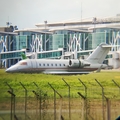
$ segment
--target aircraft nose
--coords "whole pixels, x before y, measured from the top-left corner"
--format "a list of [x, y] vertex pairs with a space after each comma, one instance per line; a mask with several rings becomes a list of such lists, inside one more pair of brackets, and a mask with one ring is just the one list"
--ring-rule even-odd
[[11, 67], [6, 69], [6, 72], [11, 73], [9, 72], [14, 72], [16, 69], [16, 67], [12, 66]]
[[11, 72], [11, 70], [12, 69], [8, 68], [7, 67], [6, 72], [10, 73], [8, 72]]

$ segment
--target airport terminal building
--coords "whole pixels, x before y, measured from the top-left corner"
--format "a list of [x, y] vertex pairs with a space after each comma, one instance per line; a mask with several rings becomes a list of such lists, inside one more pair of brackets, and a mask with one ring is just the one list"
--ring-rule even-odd
[[108, 64], [113, 66], [113, 68], [119, 68], [120, 66], [120, 56], [119, 52], [120, 38], [120, 16], [119, 14], [114, 17], [102, 18], [94, 18], [75, 21], [70, 21], [53, 23], [49, 23], [46, 21], [40, 24], [36, 24], [34, 28], [25, 29], [21, 30], [13, 29], [14, 28], [10, 26], [8, 27], [0, 27], [0, 67], [9, 67], [14, 64], [20, 60], [21, 60], [21, 53], [25, 53], [28, 57], [33, 59], [52, 58], [59, 58], [63, 55], [64, 55], [64, 59], [73, 58], [75, 58], [74, 51], [77, 51], [77, 58], [86, 58], [92, 51], [94, 49], [101, 43], [105, 43], [113, 45], [118, 45], [118, 46], [111, 48], [111, 50], [107, 57], [105, 62]]

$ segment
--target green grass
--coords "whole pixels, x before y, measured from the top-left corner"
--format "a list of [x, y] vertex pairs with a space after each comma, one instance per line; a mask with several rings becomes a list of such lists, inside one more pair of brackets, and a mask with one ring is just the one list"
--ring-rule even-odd
[[[35, 95], [32, 92], [33, 90], [38, 92], [38, 89], [33, 82], [35, 82], [38, 86], [40, 90], [41, 88], [43, 94], [47, 92], [48, 96], [53, 97], [53, 91], [49, 85], [47, 84], [49, 83], [53, 86], [55, 90], [59, 92], [62, 96], [67, 97], [68, 95], [68, 88], [64, 82], [63, 82], [62, 78], [70, 85], [71, 89], [71, 96], [75, 97], [79, 97], [80, 96], [76, 93], [79, 92], [80, 92], [84, 95], [85, 94], [84, 87], [79, 81], [78, 78], [80, 78], [84, 83], [87, 86], [89, 98], [90, 97], [98, 98], [98, 96], [101, 96], [101, 88], [95, 80], [96, 79], [99, 81], [104, 88], [105, 90], [105, 94], [110, 97], [113, 97], [113, 93], [117, 95], [119, 91], [118, 87], [112, 82], [112, 78], [114, 80], [120, 85], [120, 71], [115, 71], [111, 70], [107, 71], [102, 71], [98, 73], [92, 73], [85, 75], [55, 75], [37, 74], [30, 74], [16, 73], [12, 74], [10, 73], [6, 73], [4, 69], [0, 69], [0, 91], [1, 97], [8, 97], [10, 96], [7, 91], [9, 90], [9, 88], [6, 84], [6, 82], [11, 86], [9, 87], [13, 88], [15, 94], [19, 97], [23, 97], [24, 95], [24, 90], [22, 86], [21, 87], [20, 82], [24, 85], [28, 92], [28, 96], [30, 96], [31, 97]], [[113, 90], [114, 88], [115, 90], [115, 91]]]
[[[46, 101], [46, 106], [43, 106], [43, 109], [47, 106], [46, 110], [53, 109], [53, 105], [54, 99], [53, 100], [54, 93], [52, 89], [48, 84], [49, 83], [53, 86], [55, 90], [63, 96], [63, 101], [62, 109], [68, 109], [68, 88], [62, 79], [63, 78], [70, 86], [71, 94], [71, 100], [70, 98], [71, 104], [71, 110], [78, 109], [82, 109], [81, 107], [82, 101], [81, 97], [76, 93], [79, 92], [84, 96], [86, 95], [84, 87], [80, 82], [78, 78], [82, 80], [82, 82], [86, 85], [87, 89], [87, 110], [94, 111], [93, 116], [93, 118], [97, 117], [98, 119], [102, 119], [102, 90], [101, 88], [95, 80], [96, 79], [98, 80], [103, 87], [104, 88], [104, 92], [106, 97], [110, 98], [111, 102], [111, 109], [113, 117], [115, 116], [117, 110], [115, 109], [118, 107], [119, 108], [119, 103], [118, 105], [120, 98], [120, 89], [113, 83], [112, 79], [118, 83], [120, 86], [120, 72], [119, 70], [115, 71], [111, 70], [107, 71], [102, 71], [99, 73], [93, 73], [85, 75], [56, 75], [36, 74], [25, 74], [17, 73], [11, 74], [7, 73], [6, 74], [4, 69], [0, 69], [0, 110], [10, 110], [10, 105], [11, 97], [9, 93], [6, 91], [10, 90], [6, 83], [7, 82], [13, 90], [13, 91], [16, 96], [16, 110], [23, 109], [25, 102], [24, 104], [25, 98], [24, 100], [25, 91], [21, 85], [20, 86], [20, 82], [24, 85], [27, 90], [27, 110], [31, 110], [36, 109], [36, 104], [37, 100], [39, 100], [34, 97], [35, 96], [32, 91], [36, 91], [40, 96], [40, 88], [42, 91], [42, 102]], [[80, 119], [80, 115], [82, 115], [82, 111], [81, 113], [71, 113], [72, 119]], [[33, 114], [28, 114], [30, 118], [36, 119], [36, 114], [31, 113]], [[3, 114], [3, 118], [6, 119], [10, 118], [10, 115]], [[57, 99], [56, 107], [58, 110], [59, 106], [60, 99]], [[54, 116], [49, 115], [49, 111], [48, 113], [44, 116], [53, 119]], [[67, 118], [68, 120], [68, 114], [67, 114], [63, 112], [62, 114], [66, 120]], [[17, 114], [18, 117], [19, 115], [21, 119], [24, 119], [24, 114]], [[33, 82], [35, 82], [38, 86], [38, 88], [37, 88]], [[118, 106], [116, 107], [114, 109], [113, 106], [114, 106]], [[58, 94], [56, 98], [59, 98]]]

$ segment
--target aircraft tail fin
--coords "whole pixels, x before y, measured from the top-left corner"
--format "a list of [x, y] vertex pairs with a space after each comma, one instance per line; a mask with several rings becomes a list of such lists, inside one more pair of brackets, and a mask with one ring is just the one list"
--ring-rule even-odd
[[92, 53], [86, 60], [92, 63], [97, 63], [102, 64], [111, 47], [110, 45], [104, 44], [103, 43], [99, 45]]

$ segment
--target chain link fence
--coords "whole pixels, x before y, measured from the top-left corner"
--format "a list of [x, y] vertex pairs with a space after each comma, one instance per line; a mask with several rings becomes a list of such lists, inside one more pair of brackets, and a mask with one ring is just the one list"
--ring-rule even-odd
[[[20, 83], [23, 89], [19, 89], [17, 90], [11, 88], [13, 87], [8, 84], [5, 84], [9, 87], [8, 88], [0, 90], [1, 95], [0, 100], [0, 120], [115, 120], [120, 114], [120, 88], [118, 84], [113, 80], [114, 87], [112, 88], [107, 87], [103, 87], [100, 82], [96, 80], [96, 84], [98, 84], [98, 86], [91, 85], [87, 87], [84, 82], [79, 79], [80, 83], [83, 86], [70, 86], [64, 79], [65, 85], [65, 89], [60, 90], [56, 90], [51, 83], [48, 83], [48, 87], [50, 87], [50, 91], [46, 91], [46, 89], [42, 89], [42, 91], [36, 83], [33, 84], [37, 87], [36, 88], [35, 90], [31, 89], [27, 89], [24, 85], [24, 84]], [[2, 97], [3, 95], [4, 93], [4, 97]]]

